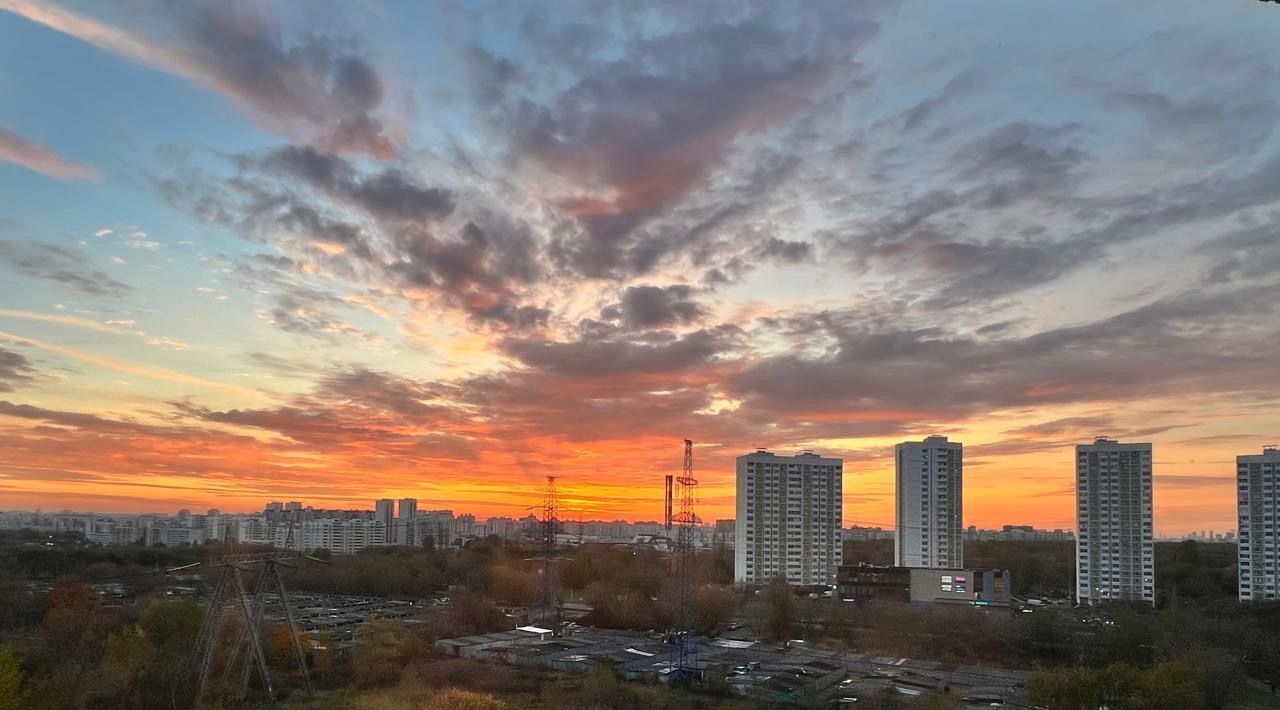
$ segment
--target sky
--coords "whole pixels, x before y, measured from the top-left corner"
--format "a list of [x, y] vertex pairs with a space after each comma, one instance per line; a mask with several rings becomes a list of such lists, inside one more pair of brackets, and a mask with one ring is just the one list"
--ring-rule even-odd
[[538, 504], [545, 476], [556, 475], [566, 517], [659, 519], [663, 476], [681, 467], [683, 438], [694, 440], [700, 518], [733, 517], [734, 457], [761, 448], [844, 457], [844, 523], [893, 526], [893, 443], [940, 433], [965, 444], [964, 524], [1074, 527], [1073, 445], [1101, 436], [1154, 443], [1156, 533], [1235, 527], [1234, 458], [1280, 441], [1280, 6], [1260, 2], [1078, 3], [822, 2], [216, 2], [0, 0], [0, 508], [97, 511], [260, 510], [267, 500], [300, 500], [317, 507], [371, 507], [374, 498], [415, 496], [423, 508], [519, 517]]

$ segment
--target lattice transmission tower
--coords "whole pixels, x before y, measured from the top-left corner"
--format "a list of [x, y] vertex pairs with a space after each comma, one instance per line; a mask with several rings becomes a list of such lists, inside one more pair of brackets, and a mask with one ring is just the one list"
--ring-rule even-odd
[[[304, 558], [323, 563], [325, 561], [294, 551], [272, 553], [225, 555], [205, 564], [218, 572], [218, 579], [193, 649], [192, 660], [196, 669], [195, 706], [200, 706], [214, 676], [232, 679], [239, 673], [237, 696], [242, 701], [247, 697], [252, 677], [256, 674], [269, 701], [275, 703], [275, 686], [261, 641], [261, 635], [269, 595], [277, 595], [306, 692], [310, 695], [313, 690], [305, 653], [280, 567], [293, 567], [296, 560]], [[231, 646], [225, 646], [231, 619], [239, 619], [239, 629]], [[252, 595], [247, 589], [243, 576], [255, 568], [259, 568]], [[291, 527], [285, 543], [286, 549], [292, 543]]]
[[672, 516], [673, 523], [679, 525], [674, 557], [673, 631], [672, 638], [675, 648], [672, 654], [671, 668], [672, 680], [690, 680], [696, 676], [696, 649], [693, 642], [695, 575], [695, 543], [696, 527], [699, 521], [695, 511], [697, 481], [693, 474], [693, 441], [684, 439], [683, 473], [675, 479], [678, 486], [679, 512]]
[[546, 476], [546, 483], [541, 509], [540, 527], [541, 545], [540, 554], [533, 559], [542, 561], [538, 606], [530, 616], [531, 624], [536, 620], [544, 628], [551, 629], [556, 635], [560, 634], [563, 613], [555, 553], [558, 524], [558, 498], [555, 476]]

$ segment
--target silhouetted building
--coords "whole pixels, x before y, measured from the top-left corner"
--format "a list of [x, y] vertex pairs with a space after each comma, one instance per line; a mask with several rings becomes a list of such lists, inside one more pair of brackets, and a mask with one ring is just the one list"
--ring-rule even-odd
[[905, 602], [910, 601], [910, 569], [902, 567], [871, 565], [863, 563], [855, 565], [840, 565], [837, 570], [837, 594], [842, 599], [860, 602], [872, 600], [883, 600]]

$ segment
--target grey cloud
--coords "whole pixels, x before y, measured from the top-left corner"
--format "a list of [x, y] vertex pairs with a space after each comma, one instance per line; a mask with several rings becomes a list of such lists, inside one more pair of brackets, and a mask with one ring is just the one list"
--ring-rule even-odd
[[[557, 251], [566, 265], [594, 278], [618, 274], [634, 244], [633, 232], [695, 191], [737, 138], [759, 132], [790, 117], [840, 71], [853, 71], [852, 55], [878, 28], [849, 9], [831, 6], [820, 20], [786, 13], [714, 22], [672, 32], [629, 36], [621, 42], [627, 61], [590, 61], [574, 67], [583, 73], [574, 84], [546, 104], [528, 95], [512, 96], [490, 110], [491, 121], [511, 138], [517, 158], [531, 160], [590, 189], [611, 188], [611, 197], [568, 199], [559, 207], [582, 226], [582, 235], [560, 241]], [[535, 43], [556, 33], [536, 22], [525, 36]], [[785, 42], [788, 30], [811, 33], [808, 43]], [[478, 53], [472, 63], [490, 68], [493, 57]], [[811, 19], [812, 26], [794, 27]]]
[[293, 287], [276, 295], [275, 305], [269, 312], [272, 323], [286, 332], [312, 337], [336, 344], [342, 337], [353, 336], [369, 339], [376, 339], [375, 335], [354, 326], [333, 314], [331, 309], [347, 307], [346, 302], [341, 298], [300, 287]]
[[756, 253], [759, 257], [776, 261], [785, 264], [796, 264], [813, 262], [814, 256], [814, 249], [812, 243], [801, 241], [791, 241], [775, 238], [769, 238], [757, 248]]
[[692, 323], [706, 315], [705, 309], [692, 298], [694, 292], [691, 287], [682, 285], [662, 287], [643, 285], [624, 289], [620, 302], [603, 310], [602, 317], [612, 320], [621, 320], [624, 326], [630, 329], [645, 329]]
[[[422, 186], [402, 170], [385, 170], [365, 175], [345, 159], [308, 148], [284, 147], [263, 155], [232, 158], [240, 173], [233, 178], [221, 181], [206, 175], [188, 175], [156, 181], [159, 190], [174, 205], [201, 215], [217, 215], [216, 223], [238, 231], [244, 237], [273, 244], [286, 244], [297, 259], [320, 263], [324, 272], [414, 301], [417, 290], [440, 293], [448, 305], [462, 309], [477, 323], [503, 328], [525, 329], [544, 325], [551, 312], [540, 304], [524, 302], [523, 290], [544, 275], [540, 246], [528, 224], [506, 213], [477, 204], [468, 206], [464, 215], [455, 214], [455, 200], [452, 191]], [[286, 329], [316, 331], [333, 325], [332, 318], [319, 322], [278, 311], [274, 320]], [[280, 288], [282, 281], [267, 270], [261, 275], [272, 288]], [[300, 242], [320, 246], [320, 250], [296, 254]], [[301, 271], [307, 264], [290, 264], [287, 271]], [[253, 278], [257, 270], [246, 269], [246, 278]], [[333, 253], [332, 244], [342, 247], [342, 253]], [[289, 309], [298, 304], [290, 298]]]
[[1211, 285], [1240, 280], [1245, 281], [1271, 278], [1280, 272], [1280, 213], [1261, 224], [1232, 232], [1207, 242], [1197, 248], [1199, 253], [1208, 255], [1214, 260], [1205, 278]]
[[36, 369], [26, 357], [20, 353], [0, 347], [0, 392], [12, 392], [21, 387], [27, 386], [35, 381]]
[[[1049, 282], [1099, 260], [1123, 244], [1161, 235], [1164, 230], [1225, 218], [1274, 204], [1280, 197], [1280, 156], [1270, 155], [1239, 174], [1215, 172], [1180, 183], [1122, 194], [1077, 197], [1071, 187], [1086, 156], [1060, 141], [1072, 132], [1019, 125], [999, 130], [955, 153], [958, 175], [965, 180], [950, 190], [933, 190], [908, 201], [893, 214], [873, 221], [851, 236], [830, 239], [833, 248], [852, 257], [862, 269], [875, 259], [890, 260], [922, 275], [909, 286], [917, 292], [923, 283], [931, 307], [945, 308], [984, 302]], [[978, 241], [968, 234], [961, 210], [1006, 206], [1029, 199], [1047, 203], [1060, 226], [1050, 232], [1031, 224], [1015, 234]], [[1225, 258], [1208, 277], [1220, 281], [1249, 267]]]
[[1005, 434], [1028, 436], [1050, 436], [1079, 435], [1083, 432], [1093, 432], [1099, 435], [1109, 435], [1115, 426], [1114, 418], [1110, 416], [1082, 416], [1064, 418], [1004, 431]]
[[384, 170], [367, 176], [359, 173], [344, 159], [303, 146], [286, 146], [274, 150], [256, 161], [267, 170], [288, 177], [297, 178], [320, 190], [329, 197], [342, 200], [359, 208], [376, 218], [392, 220], [429, 221], [448, 216], [454, 209], [453, 196], [449, 190], [420, 187], [408, 174], [396, 169]]
[[669, 374], [673, 383], [684, 373], [706, 366], [732, 349], [738, 341], [740, 331], [731, 325], [696, 331], [677, 336], [659, 333], [636, 337], [626, 336], [605, 326], [588, 322], [578, 340], [564, 341], [509, 339], [502, 343], [502, 349], [538, 372], [585, 378], [618, 375]]
[[182, 43], [172, 51], [185, 55], [217, 88], [255, 112], [268, 123], [333, 152], [363, 153], [386, 159], [398, 151], [397, 140], [389, 135], [378, 114], [386, 96], [383, 78], [370, 62], [358, 53], [351, 41], [304, 34], [293, 45], [286, 45], [276, 21], [265, 8], [254, 4], [217, 2], [175, 6], [167, 3], [157, 5], [151, 17], [164, 21]]
[[103, 272], [90, 267], [86, 256], [80, 251], [59, 246], [32, 242], [21, 243], [8, 241], [0, 241], [0, 260], [17, 272], [33, 277], [52, 281], [91, 296], [123, 297], [131, 291], [131, 287], [115, 279]]
[[1158, 394], [1233, 391], [1251, 392], [1275, 370], [1264, 344], [1279, 336], [1276, 315], [1280, 284], [1209, 293], [1190, 293], [1156, 302], [1092, 324], [1055, 329], [1020, 338], [977, 340], [932, 329], [869, 328], [856, 318], [846, 319], [840, 313], [814, 314], [812, 326], [836, 341], [835, 349], [810, 356], [782, 355], [755, 362], [728, 381], [729, 393], [746, 401], [744, 408], [766, 411], [864, 411], [887, 407], [916, 410], [919, 417], [946, 418], [995, 409], [1055, 403], [1101, 401]]
[[102, 49], [219, 92], [245, 108], [269, 128], [331, 151], [363, 153], [386, 159], [397, 153], [397, 142], [381, 124], [385, 90], [381, 76], [350, 39], [331, 38], [303, 32], [286, 33], [264, 4], [237, 0], [180, 3], [145, 0], [125, 5], [137, 14], [118, 27], [62, 7], [52, 11], [35, 3], [6, 8], [28, 19], [87, 42]]

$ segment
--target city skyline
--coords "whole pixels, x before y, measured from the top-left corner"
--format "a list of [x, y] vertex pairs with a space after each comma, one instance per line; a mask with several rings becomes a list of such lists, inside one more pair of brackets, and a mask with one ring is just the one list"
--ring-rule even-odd
[[680, 472], [680, 441], [693, 439], [702, 517], [733, 517], [736, 456], [761, 448], [788, 455], [810, 449], [843, 460], [843, 524], [894, 522], [894, 444], [940, 433], [965, 442], [964, 525], [1075, 527], [1075, 446], [1101, 435], [1154, 445], [1156, 535], [1236, 527], [1236, 458], [1280, 441], [1273, 344], [1280, 339], [1280, 84], [1269, 58], [1280, 17], [1264, 3], [1175, 3], [1159, 14], [1097, 1], [1039, 8], [1011, 1], [978, 8], [904, 2], [769, 4], [747, 8], [593, 6], [589, 29], [571, 2], [516, 6], [388, 2], [376, 12], [332, 2], [320, 13], [260, 3], [109, 5], [0, 0], [0, 67], [41, 67], [0, 73], [0, 304], [0, 507], [136, 512], [180, 508], [248, 511], [263, 500], [305, 500], [330, 509], [414, 496], [434, 507], [518, 518], [555, 474], [565, 509], [607, 519], [661, 520], [663, 476]]

